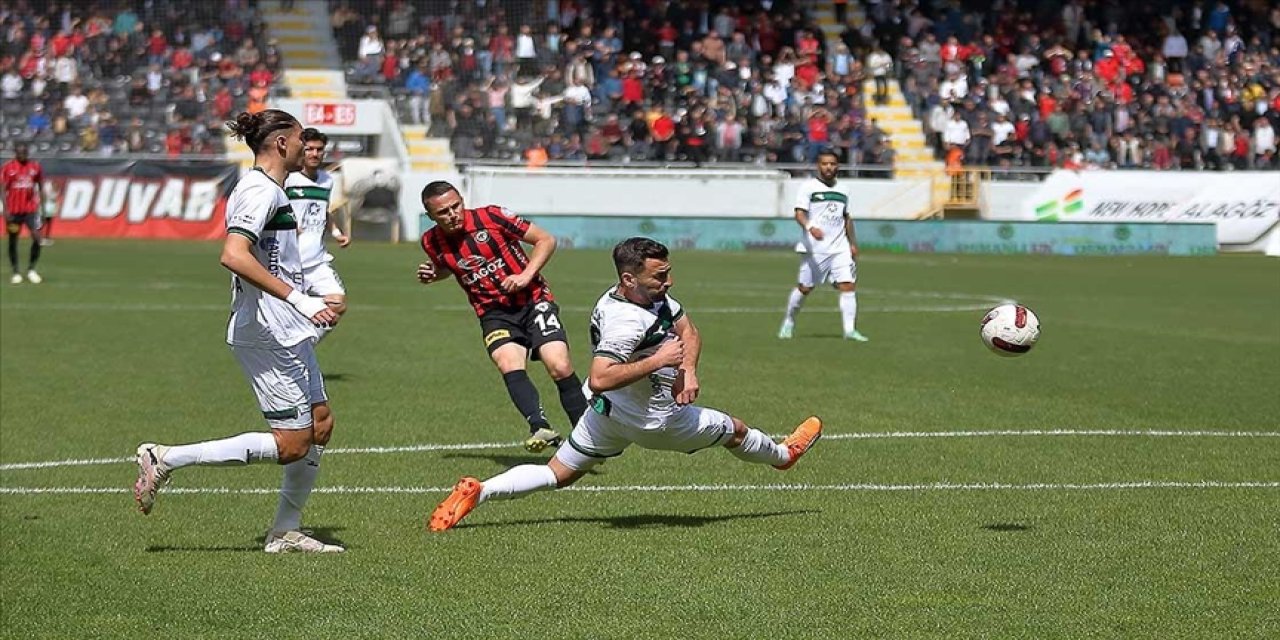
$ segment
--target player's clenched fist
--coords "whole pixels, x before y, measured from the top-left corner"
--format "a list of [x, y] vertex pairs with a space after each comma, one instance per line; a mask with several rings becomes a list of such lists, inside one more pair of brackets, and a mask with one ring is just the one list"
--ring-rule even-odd
[[665, 367], [672, 367], [680, 365], [683, 361], [684, 357], [684, 345], [678, 336], [674, 336], [662, 343], [655, 353], [653, 357], [657, 358], [659, 363]]
[[434, 264], [430, 262], [424, 262], [417, 267], [417, 276], [420, 282], [424, 284], [428, 284], [439, 279], [439, 275]]

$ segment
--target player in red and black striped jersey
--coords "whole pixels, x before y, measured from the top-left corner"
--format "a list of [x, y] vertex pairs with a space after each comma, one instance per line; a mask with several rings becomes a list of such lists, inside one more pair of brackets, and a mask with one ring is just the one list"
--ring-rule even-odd
[[41, 252], [41, 209], [43, 204], [43, 173], [40, 164], [28, 157], [28, 144], [18, 143], [15, 147], [15, 159], [0, 165], [0, 199], [4, 204], [10, 266], [13, 270], [10, 282], [19, 285], [24, 279], [19, 267], [18, 245], [20, 232], [24, 226], [29, 229], [32, 239], [26, 278], [37, 285], [43, 280], [35, 268]]
[[[457, 189], [446, 181], [428, 183], [422, 194], [423, 205], [436, 225], [423, 234], [422, 247], [429, 259], [419, 266], [417, 274], [421, 283], [428, 284], [454, 275], [479, 317], [483, 339], [490, 357], [502, 374], [512, 401], [528, 423], [531, 436], [524, 443], [527, 450], [537, 453], [549, 445], [557, 447], [562, 439], [547, 420], [537, 391], [525, 369], [528, 358], [541, 360], [558, 387], [559, 399], [572, 427], [588, 407], [581, 383], [573, 370], [566, 334], [559, 320], [559, 309], [544, 278], [539, 274], [555, 250], [556, 239], [544, 230], [497, 205], [467, 210]], [[533, 245], [532, 256], [526, 255], [521, 242]]]

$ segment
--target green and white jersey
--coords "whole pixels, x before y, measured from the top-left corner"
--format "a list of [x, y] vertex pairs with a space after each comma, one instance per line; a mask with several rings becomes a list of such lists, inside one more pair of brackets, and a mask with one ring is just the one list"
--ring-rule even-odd
[[[663, 342], [676, 335], [673, 328], [684, 312], [680, 304], [668, 295], [666, 299], [647, 307], [631, 302], [618, 293], [615, 286], [605, 293], [595, 305], [590, 322], [590, 334], [594, 356], [608, 358], [624, 363], [639, 361], [652, 355]], [[673, 367], [665, 367], [642, 379], [622, 388], [593, 395], [591, 402], [592, 409], [625, 424], [639, 428], [658, 428], [677, 408], [671, 390], [678, 370]]]
[[323, 170], [319, 170], [315, 181], [300, 171], [291, 173], [286, 177], [285, 190], [298, 220], [299, 249], [304, 268], [310, 268], [333, 260], [333, 256], [326, 251], [324, 243], [328, 225], [329, 207], [334, 184], [334, 176]]
[[822, 230], [824, 238], [820, 241], [814, 239], [806, 228], [802, 233], [801, 244], [805, 252], [812, 254], [827, 254], [850, 253], [851, 245], [845, 231], [845, 219], [849, 216], [848, 207], [849, 198], [847, 192], [839, 186], [828, 186], [816, 178], [811, 178], [803, 182], [798, 192], [794, 208], [807, 210], [809, 222]]
[[[252, 253], [270, 274], [298, 290], [302, 290], [303, 274], [298, 248], [297, 225], [289, 201], [282, 187], [260, 169], [256, 168], [243, 176], [233, 190], [227, 202], [225, 221], [227, 232], [244, 236], [252, 240]], [[267, 293], [233, 274], [232, 279], [232, 312], [227, 329], [227, 343], [236, 346], [269, 349], [288, 347], [318, 337], [314, 326], [290, 304]]]

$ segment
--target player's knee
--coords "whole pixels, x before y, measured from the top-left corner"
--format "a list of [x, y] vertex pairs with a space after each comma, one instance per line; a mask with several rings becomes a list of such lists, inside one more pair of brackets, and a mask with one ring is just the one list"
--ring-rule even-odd
[[305, 458], [311, 448], [311, 438], [306, 433], [301, 431], [291, 432], [287, 435], [283, 435], [279, 430], [274, 433], [276, 439], [278, 463], [282, 465], [289, 464]]
[[802, 285], [798, 285], [797, 290], [803, 295], [807, 296], [813, 289], [813, 287], [807, 287]]
[[746, 424], [737, 418], [731, 418], [733, 426], [733, 435], [723, 444], [727, 448], [733, 448], [741, 445], [748, 432], [748, 428]]
[[313, 441], [315, 445], [326, 446], [330, 440], [335, 423], [335, 419], [332, 413], [328, 412], [324, 417], [316, 419], [313, 424]]
[[549, 361], [545, 363], [548, 373], [552, 379], [558, 381], [566, 378], [574, 374], [572, 363], [567, 361]]

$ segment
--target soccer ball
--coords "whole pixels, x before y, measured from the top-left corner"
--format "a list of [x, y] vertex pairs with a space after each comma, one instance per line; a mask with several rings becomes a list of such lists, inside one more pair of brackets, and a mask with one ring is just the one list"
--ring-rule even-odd
[[1010, 303], [1001, 305], [989, 310], [982, 320], [980, 333], [983, 343], [997, 355], [1008, 357], [1018, 356], [1026, 353], [1035, 345], [1040, 336], [1040, 326], [1038, 318], [1029, 308], [1019, 304]]

